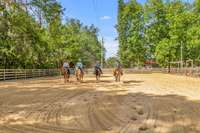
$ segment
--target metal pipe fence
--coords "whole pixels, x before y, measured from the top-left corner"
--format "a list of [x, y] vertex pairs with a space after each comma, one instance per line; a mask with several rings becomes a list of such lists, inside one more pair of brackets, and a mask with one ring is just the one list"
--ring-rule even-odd
[[60, 70], [58, 69], [0, 69], [0, 80], [6, 80], [21, 79], [26, 79], [40, 77], [51, 76], [60, 75]]
[[195, 77], [200, 77], [200, 67], [196, 67], [192, 68], [193, 67], [188, 68], [184, 67], [186, 68], [171, 68], [171, 72], [169, 73], [176, 74], [183, 75]]
[[[23, 79], [35, 78], [39, 77], [52, 76], [57, 76], [62, 75], [62, 71], [59, 69], [0, 69], [0, 81], [6, 80]], [[134, 73], [142, 74], [149, 73], [167, 73], [169, 69], [165, 68], [125, 68], [123, 70], [125, 74]], [[171, 74], [176, 74], [190, 76], [196, 77], [200, 77], [200, 67], [195, 67], [197, 68], [181, 68], [183, 69], [177, 68], [171, 68]], [[103, 71], [104, 74], [112, 74], [114, 69], [110, 68], [104, 68]], [[85, 69], [86, 74], [92, 74], [94, 73], [94, 69], [90, 68], [89, 69]], [[71, 69], [70, 70], [71, 74], [73, 74], [75, 73], [73, 68]]]

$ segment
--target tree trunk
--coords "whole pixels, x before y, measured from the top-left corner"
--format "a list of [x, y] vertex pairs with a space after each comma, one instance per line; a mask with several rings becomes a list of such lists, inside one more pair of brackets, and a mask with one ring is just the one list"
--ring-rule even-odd
[[168, 73], [172, 72], [171, 71], [171, 63], [170, 65], [171, 59], [171, 50], [169, 50], [169, 54], [168, 59], [169, 57], [168, 62]]

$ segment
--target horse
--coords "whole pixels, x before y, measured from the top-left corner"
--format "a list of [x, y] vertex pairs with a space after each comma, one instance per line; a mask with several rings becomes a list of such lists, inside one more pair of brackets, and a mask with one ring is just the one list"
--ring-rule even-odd
[[70, 75], [70, 71], [69, 68], [64, 68], [63, 66], [64, 79], [64, 83], [69, 82]]
[[76, 77], [77, 81], [83, 81], [83, 78], [84, 74], [79, 67], [76, 71]]
[[116, 83], [117, 82], [120, 82], [121, 77], [123, 74], [123, 72], [121, 68], [118, 68], [114, 70], [113, 74], [115, 78]]
[[100, 80], [101, 72], [99, 68], [95, 68], [95, 70], [96, 80], [99, 81]]

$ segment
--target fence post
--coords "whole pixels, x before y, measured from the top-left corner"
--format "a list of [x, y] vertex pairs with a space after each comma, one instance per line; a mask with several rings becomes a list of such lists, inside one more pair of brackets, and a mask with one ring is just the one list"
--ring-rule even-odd
[[34, 69], [30, 69], [31, 74], [30, 75], [31, 79], [32, 78], [34, 77], [33, 70]]
[[[61, 69], [57, 69], [58, 72], [59, 70], [60, 75], [58, 76], [62, 76], [62, 70]], [[70, 70], [71, 72], [71, 69]]]
[[3, 79], [6, 80], [6, 75], [5, 77], [6, 71], [6, 69], [4, 69], [3, 75]]
[[24, 74], [25, 72], [25, 81], [26, 79], [26, 68]]
[[48, 68], [48, 70], [47, 75], [48, 77], [50, 72]]
[[17, 78], [17, 69], [14, 69], [15, 81]]

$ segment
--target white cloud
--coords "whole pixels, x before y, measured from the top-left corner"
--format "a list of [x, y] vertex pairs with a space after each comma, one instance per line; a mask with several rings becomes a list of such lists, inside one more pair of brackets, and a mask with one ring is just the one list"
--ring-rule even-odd
[[99, 18], [101, 19], [99, 20], [108, 20], [112, 18], [109, 16], [103, 16]]
[[104, 46], [106, 49], [106, 58], [112, 57], [117, 55], [118, 47], [119, 45], [117, 40], [113, 40], [115, 39], [110, 37], [105, 37], [104, 40]]

